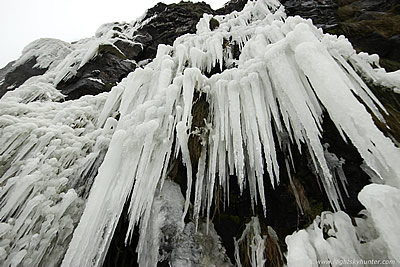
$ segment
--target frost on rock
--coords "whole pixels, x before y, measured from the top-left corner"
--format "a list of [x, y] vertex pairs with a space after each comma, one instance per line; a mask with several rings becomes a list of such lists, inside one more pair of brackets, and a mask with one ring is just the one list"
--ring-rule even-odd
[[[155, 60], [131, 73], [108, 93], [55, 104], [63, 96], [54, 89], [58, 83], [75, 75], [78, 69], [95, 56], [100, 45], [109, 45], [122, 53], [111, 39], [117, 31], [119, 38], [128, 37], [144, 21], [114, 30], [115, 24], [104, 24], [94, 37], [80, 41], [70, 47], [73, 51], [41, 77], [32, 78], [13, 92], [8, 92], [0, 102], [0, 219], [0, 259], [4, 265], [21, 263], [28, 266], [46, 265], [79, 266], [102, 266], [124, 205], [128, 206], [129, 227], [125, 242], [130, 243], [135, 226], [139, 229], [138, 261], [141, 266], [156, 266], [158, 261], [167, 260], [177, 265], [200, 264], [230, 265], [210, 220], [210, 209], [216, 203], [217, 187], [225, 204], [229, 205], [230, 183], [234, 178], [241, 192], [249, 191], [253, 211], [258, 204], [267, 213], [265, 185], [278, 186], [282, 166], [278, 164], [278, 151], [284, 151], [287, 173], [295, 172], [291, 150], [305, 151], [310, 158], [317, 178], [336, 213], [324, 212], [311, 226], [288, 237], [288, 265], [299, 259], [306, 265], [315, 260], [338, 257], [369, 258], [367, 250], [383, 258], [387, 250], [396, 258], [396, 241], [387, 236], [386, 225], [378, 219], [377, 203], [365, 202], [373, 220], [361, 218], [357, 227], [352, 226], [350, 218], [341, 210], [344, 206], [339, 188], [346, 190], [346, 179], [342, 167], [346, 163], [328, 150], [321, 140], [324, 114], [328, 114], [345, 142], [351, 142], [364, 160], [365, 169], [380, 182], [396, 188], [400, 188], [400, 149], [375, 126], [371, 113], [383, 123], [385, 110], [364, 82], [365, 77], [373, 79], [378, 83], [395, 83], [399, 74], [371, 67], [374, 57], [357, 54], [345, 38], [325, 34], [308, 20], [297, 17], [286, 17], [283, 6], [276, 0], [248, 1], [243, 11], [221, 16], [204, 15], [197, 27], [197, 33], [178, 37], [173, 46], [159, 45]], [[244, 245], [252, 266], [261, 266], [265, 261], [265, 238], [255, 216], [235, 244], [237, 248]], [[170, 168], [175, 160], [181, 160], [186, 168], [186, 191], [184, 200], [171, 176]], [[201, 119], [206, 127], [198, 128], [192, 111], [200, 94], [209, 104], [208, 116]], [[189, 144], [194, 135], [201, 138], [198, 162], [193, 162], [193, 153]], [[218, 20], [219, 28], [210, 30], [210, 19]], [[391, 205], [382, 208], [382, 214], [389, 210], [398, 214]], [[173, 242], [173, 250], [165, 250], [167, 242]], [[237, 252], [236, 257], [238, 266], [242, 258]], [[391, 194], [393, 203], [399, 201]], [[171, 241], [172, 234], [179, 238]], [[367, 240], [365, 247], [360, 238]]]

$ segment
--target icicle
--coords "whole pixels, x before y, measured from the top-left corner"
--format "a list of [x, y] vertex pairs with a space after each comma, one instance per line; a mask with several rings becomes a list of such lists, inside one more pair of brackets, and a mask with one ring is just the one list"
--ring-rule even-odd
[[[343, 81], [341, 71], [322, 45], [310, 37], [310, 41], [298, 45], [295, 50], [296, 61], [308, 77], [319, 99], [327, 109], [332, 119], [339, 128], [343, 129], [371, 168], [376, 169], [385, 178], [387, 183], [393, 185], [400, 186], [400, 171], [393, 168], [400, 159], [400, 153], [398, 149], [394, 147], [392, 142], [383, 135], [375, 126], [371, 117], [364, 107], [352, 94], [346, 83]], [[309, 30], [307, 25], [299, 24], [293, 34], [300, 34], [304, 37], [304, 32]], [[378, 152], [376, 147], [380, 147], [385, 153]], [[368, 132], [368, 137], [361, 134]]]
[[[107, 217], [101, 218], [102, 214], [107, 213], [111, 214], [116, 213], [118, 218], [121, 211], [127, 195], [130, 189], [129, 185], [119, 188], [112, 184], [112, 179], [108, 179], [115, 173], [118, 173], [119, 167], [118, 163], [121, 159], [121, 152], [126, 133], [119, 129], [114, 135], [110, 145], [110, 149], [106, 155], [105, 162], [109, 163], [107, 166], [103, 164], [100, 168], [87, 203], [84, 214], [82, 216], [80, 223], [76, 229], [72, 240], [67, 252], [63, 260], [62, 266], [89, 266], [101, 262], [102, 254], [102, 250], [106, 249], [109, 236], [113, 231], [116, 226], [116, 222], [110, 221]], [[119, 201], [107, 198], [108, 191], [115, 192], [118, 196]], [[89, 247], [96, 247], [96, 252], [90, 252]], [[87, 222], [92, 227], [88, 227], [81, 222]], [[98, 236], [99, 231], [104, 233], [104, 235]], [[93, 255], [93, 253], [97, 254], [100, 256]], [[115, 215], [109, 217], [114, 217]]]
[[205, 57], [205, 53], [199, 49], [195, 47], [191, 47], [193, 48], [190, 48], [190, 56], [191, 66], [195, 68], [198, 68], [202, 70], [206, 69], [206, 66], [204, 65]]
[[188, 54], [186, 46], [182, 44], [179, 44], [176, 48], [176, 55], [178, 58], [178, 64], [177, 73], [181, 73], [187, 60], [188, 60]]
[[195, 194], [194, 209], [194, 217], [196, 229], [197, 232], [198, 227], [198, 223], [201, 207], [203, 202], [202, 197], [203, 199], [204, 189], [204, 181], [206, 177], [205, 169], [206, 165], [206, 154], [207, 150], [206, 145], [202, 146], [201, 154], [199, 159], [198, 170], [196, 176]]
[[[7, 239], [14, 243], [13, 247], [0, 245], [10, 255], [1, 260], [2, 264], [11, 263], [13, 255], [18, 255], [31, 242], [33, 247], [25, 250], [25, 255], [21, 260], [23, 265], [36, 265], [40, 262], [45, 263], [61, 260], [72, 232], [80, 217], [84, 198], [74, 185], [78, 184], [77, 180], [84, 181], [85, 177], [75, 176], [81, 169], [84, 173], [85, 157], [94, 153], [96, 143], [104, 143], [102, 149], [107, 149], [107, 144], [112, 131], [107, 133], [94, 126], [97, 113], [104, 103], [106, 98], [104, 94], [93, 97], [87, 97], [71, 102], [57, 103], [37, 101], [21, 104], [21, 100], [26, 92], [14, 90], [15, 98], [0, 101], [1, 108], [0, 119], [3, 123], [0, 129], [0, 143], [4, 144], [1, 153], [0, 161], [5, 160], [12, 164], [1, 165], [3, 186], [0, 191], [1, 203], [1, 216], [4, 221], [15, 221], [7, 235]], [[38, 238], [40, 241], [40, 249], [34, 247], [35, 241], [39, 247]], [[35, 88], [26, 83], [26, 89]], [[52, 216], [52, 221], [46, 220]]]
[[179, 122], [176, 127], [177, 132], [177, 136], [181, 150], [182, 154], [183, 162], [185, 163], [187, 171], [187, 185], [186, 198], [183, 215], [182, 218], [182, 222], [183, 222], [189, 207], [190, 200], [190, 196], [192, 184], [192, 166], [190, 158], [190, 154], [188, 148], [188, 139], [187, 128], [184, 124], [184, 122]]
[[196, 84], [197, 80], [197, 75], [201, 75], [201, 73], [197, 70], [199, 69], [187, 69], [184, 71], [183, 88], [183, 98], [184, 102], [183, 119], [184, 124], [188, 126], [188, 129], [192, 128], [191, 127], [191, 112], [193, 101], [193, 97]]
[[348, 184], [347, 179], [344, 173], [342, 166], [345, 162], [345, 160], [341, 158], [342, 159], [338, 159], [336, 155], [328, 151], [329, 145], [330, 144], [324, 144], [324, 152], [327, 163], [335, 179], [335, 185], [339, 196], [340, 196], [340, 192], [338, 187], [337, 180], [338, 177], [342, 185], [342, 187], [348, 198], [349, 194], [347, 188]]
[[243, 191], [244, 183], [244, 153], [242, 143], [241, 122], [239, 93], [240, 87], [239, 89], [239, 84], [235, 81], [231, 81], [228, 86], [227, 92], [229, 101], [229, 107], [230, 113], [228, 118], [232, 126], [231, 130], [233, 139], [233, 151], [228, 151], [228, 153], [234, 153], [234, 160], [238, 178], [238, 184], [241, 192]]

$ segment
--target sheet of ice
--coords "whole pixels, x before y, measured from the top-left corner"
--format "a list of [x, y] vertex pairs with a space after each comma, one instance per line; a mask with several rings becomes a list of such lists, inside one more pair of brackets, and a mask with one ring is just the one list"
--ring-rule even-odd
[[171, 256], [171, 247], [176, 245], [178, 237], [183, 230], [185, 225], [182, 223], [181, 219], [183, 212], [185, 200], [178, 185], [168, 179], [166, 179], [161, 188], [163, 189], [157, 190], [152, 206], [148, 227], [145, 232], [147, 236], [141, 236], [140, 238], [143, 243], [143, 249], [140, 256], [139, 263], [140, 266], [156, 266], [159, 260], [168, 260]]
[[0, 247], [5, 254], [1, 257], [0, 264], [7, 266], [12, 265], [37, 266], [41, 265], [54, 266], [60, 264], [84, 207], [84, 203], [94, 175], [91, 170], [101, 163], [101, 154], [106, 151], [112, 132], [95, 126], [98, 110], [105, 102], [106, 94], [82, 98], [78, 100], [61, 103], [51, 102], [55, 99], [50, 94], [47, 98], [41, 97], [26, 97], [37, 89], [49, 90], [48, 93], [57, 91], [43, 79], [41, 83], [28, 82], [0, 101], [0, 172], [1, 178], [0, 199], [0, 217], [3, 223], [1, 228], [2, 241]]

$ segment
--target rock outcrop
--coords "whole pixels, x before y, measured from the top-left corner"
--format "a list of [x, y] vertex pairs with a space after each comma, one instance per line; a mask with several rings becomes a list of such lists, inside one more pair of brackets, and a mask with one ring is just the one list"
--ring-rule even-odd
[[298, 15], [303, 17], [312, 19], [315, 25], [322, 28], [327, 32], [339, 35], [345, 35], [351, 42], [358, 51], [362, 51], [371, 54], [379, 54], [381, 65], [391, 72], [400, 68], [400, 4], [395, 0], [379, 0], [375, 1], [365, 0], [311, 0], [307, 1], [295, 0], [286, 0], [281, 2], [285, 5], [288, 15]]
[[40, 68], [34, 67], [37, 63], [36, 58], [32, 58], [26, 62], [22, 65], [13, 68], [13, 63], [9, 63], [4, 69], [4, 73], [1, 75], [3, 76], [0, 80], [0, 93], [0, 97], [1, 97], [8, 92], [18, 87], [31, 77], [44, 74], [48, 70], [45, 68]]

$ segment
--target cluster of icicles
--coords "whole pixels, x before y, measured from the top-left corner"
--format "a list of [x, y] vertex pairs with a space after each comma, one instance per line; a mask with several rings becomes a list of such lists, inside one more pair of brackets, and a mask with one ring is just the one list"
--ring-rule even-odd
[[[137, 249], [139, 266], [156, 266], [158, 259], [159, 234], [164, 221], [154, 212], [155, 196], [159, 195], [168, 177], [169, 162], [180, 154], [187, 170], [187, 191], [177, 229], [183, 229], [190, 204], [190, 193], [194, 190], [193, 219], [196, 230], [200, 227], [198, 221], [201, 216], [209, 218], [216, 187], [222, 188], [225, 202], [229, 205], [229, 175], [235, 175], [241, 191], [250, 190], [253, 207], [259, 198], [265, 213], [266, 205], [263, 176], [267, 173], [273, 186], [279, 183], [279, 169], [275, 148], [286, 146], [287, 139], [301, 150], [301, 144], [306, 145], [319, 179], [334, 209], [340, 210], [342, 204], [337, 180], [346, 183], [339, 161], [333, 162], [321, 141], [322, 112], [327, 112], [344, 139], [348, 138], [357, 149], [376, 180], [395, 187], [400, 187], [400, 150], [377, 129], [365, 106], [380, 120], [385, 121], [379, 110], [386, 111], [356, 72], [362, 72], [372, 78], [374, 71], [369, 63], [376, 58], [357, 55], [345, 38], [324, 34], [309, 21], [298, 17], [286, 18], [283, 7], [277, 0], [249, 1], [242, 11], [223, 16], [204, 15], [197, 27], [197, 34], [181, 36], [172, 46], [160, 45], [155, 59], [150, 64], [133, 72], [109, 93], [62, 103], [48, 101], [24, 103], [8, 98], [1, 102], [0, 162], [7, 167], [0, 167], [1, 185], [0, 240], [0, 260], [6, 265], [34, 266], [40, 264], [70, 266], [101, 266], [125, 203], [129, 201], [129, 228], [125, 241], [129, 243], [135, 225], [139, 224], [140, 237]], [[196, 177], [192, 177], [192, 166], [188, 145], [192, 123], [192, 109], [195, 93], [205, 94], [210, 107], [205, 129], [197, 129], [196, 134], [201, 134], [202, 146]], [[106, 150], [105, 158], [93, 182], [80, 180], [101, 161]], [[259, 251], [254, 252], [254, 266], [264, 262], [261, 242], [257, 241]], [[203, 74], [208, 73], [217, 67], [224, 71], [208, 78]], [[237, 45], [241, 51], [240, 58], [234, 58], [231, 48]], [[216, 19], [220, 26], [214, 30], [209, 29], [210, 19]], [[295, 172], [291, 164], [290, 149], [286, 169]], [[253, 219], [250, 226], [258, 233], [257, 219]], [[86, 195], [89, 187], [90, 193], [81, 216]], [[336, 167], [339, 178], [331, 171]], [[121, 115], [118, 121], [113, 117]]]

